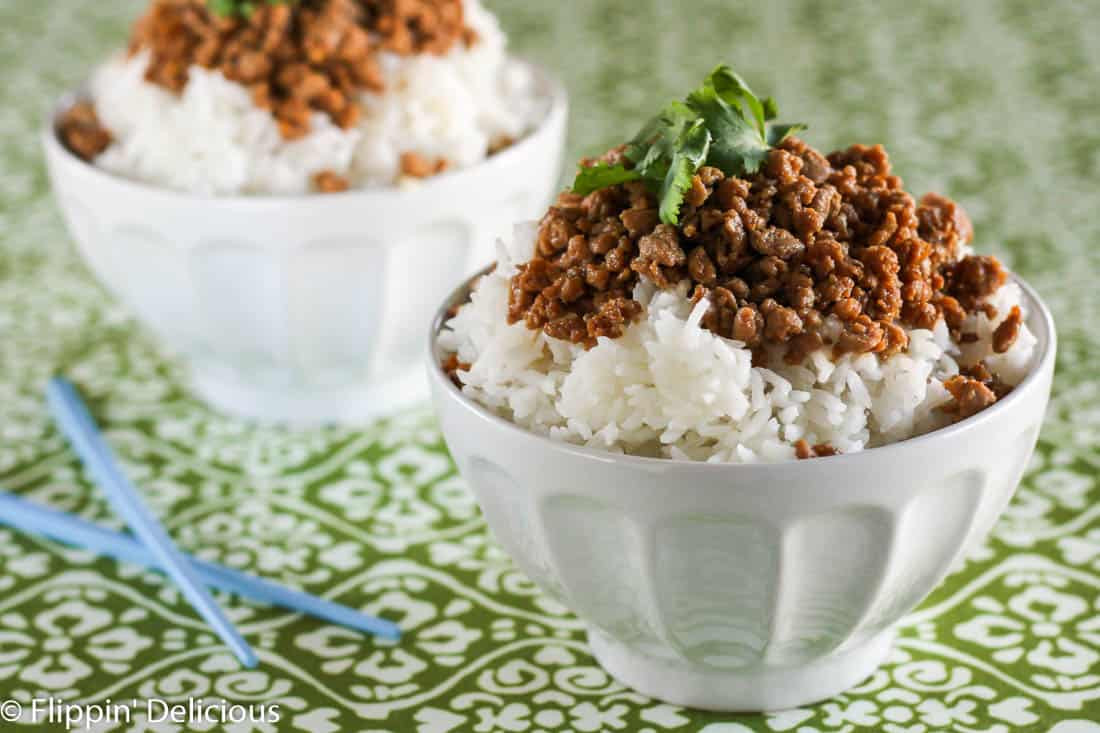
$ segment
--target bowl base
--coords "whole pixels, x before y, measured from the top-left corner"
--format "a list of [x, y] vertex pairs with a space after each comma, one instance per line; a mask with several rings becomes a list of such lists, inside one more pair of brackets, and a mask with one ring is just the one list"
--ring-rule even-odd
[[588, 638], [594, 655], [604, 669], [621, 683], [645, 695], [677, 706], [724, 712], [755, 712], [786, 709], [821, 701], [853, 687], [872, 674], [888, 655], [894, 636], [892, 629], [881, 633], [861, 645], [823, 659], [798, 666], [778, 668], [757, 668], [744, 672], [711, 672], [697, 666], [657, 659], [643, 654], [590, 628]]
[[294, 387], [277, 389], [228, 377], [220, 372], [199, 368], [191, 369], [190, 382], [193, 393], [215, 410], [236, 417], [299, 426], [307, 426], [333, 423], [344, 424], [360, 424], [383, 417], [428, 399], [427, 382], [422, 368], [413, 367], [399, 377], [356, 386], [305, 391]]

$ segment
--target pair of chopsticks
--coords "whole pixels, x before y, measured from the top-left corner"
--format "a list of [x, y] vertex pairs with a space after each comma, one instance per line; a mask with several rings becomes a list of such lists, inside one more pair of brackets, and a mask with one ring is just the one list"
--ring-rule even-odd
[[124, 519], [137, 539], [102, 528], [65, 513], [34, 504], [0, 491], [0, 523], [124, 561], [159, 569], [168, 575], [199, 614], [228, 646], [245, 667], [252, 668], [259, 664], [256, 654], [225, 615], [206, 589], [209, 585], [241, 596], [304, 613], [330, 622], [392, 639], [400, 638], [400, 631], [394, 623], [366, 615], [354, 609], [185, 555], [174, 543], [144, 503], [135, 487], [124, 475], [75, 387], [63, 377], [54, 377], [46, 388], [47, 401], [60, 428], [114, 508]]

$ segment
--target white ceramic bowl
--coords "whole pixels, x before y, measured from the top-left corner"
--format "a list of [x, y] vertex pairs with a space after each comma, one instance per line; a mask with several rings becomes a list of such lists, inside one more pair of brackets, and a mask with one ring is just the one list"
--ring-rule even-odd
[[[615, 678], [644, 694], [682, 706], [729, 711], [752, 711], [787, 708], [825, 699], [862, 681], [883, 661], [892, 641], [891, 627], [939, 583], [961, 551], [987, 533], [1014, 491], [1032, 453], [1049, 396], [1055, 358], [1055, 330], [1049, 313], [1031, 289], [1021, 283], [1031, 315], [1027, 323], [1038, 338], [1036, 364], [1029, 376], [1003, 400], [968, 420], [923, 436], [854, 454], [777, 464], [725, 465], [616, 455], [557, 442], [522, 429], [464, 397], [438, 366], [442, 355], [434, 342], [446, 310], [440, 310], [431, 333], [429, 372], [435, 406], [447, 444], [461, 473], [472, 487], [494, 534], [526, 574], [587, 622], [592, 653]], [[448, 300], [447, 306], [465, 300], [465, 288]]]
[[292, 197], [266, 196], [202, 197], [151, 186], [112, 175], [77, 158], [59, 143], [50, 120], [42, 138], [53, 190], [72, 235], [92, 271], [187, 365], [194, 390], [217, 409], [242, 416], [297, 423], [362, 420], [427, 395], [422, 366], [422, 336], [442, 292], [495, 258], [495, 239], [509, 233], [513, 222], [535, 218], [543, 212], [558, 184], [567, 110], [563, 86], [536, 67], [537, 89], [550, 101], [546, 117], [531, 135], [474, 167], [439, 175], [411, 188], [376, 189]]

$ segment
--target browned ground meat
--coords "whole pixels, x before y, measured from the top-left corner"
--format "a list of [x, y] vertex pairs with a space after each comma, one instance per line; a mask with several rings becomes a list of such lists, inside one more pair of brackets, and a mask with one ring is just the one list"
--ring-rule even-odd
[[329, 170], [326, 170], [315, 173], [312, 179], [315, 189], [322, 193], [334, 193], [346, 191], [349, 187], [349, 183], [346, 178]]
[[[694, 175], [677, 227], [660, 222], [655, 196], [642, 183], [632, 182], [604, 188], [583, 197], [564, 191], [540, 222], [532, 260], [519, 266], [510, 287], [508, 319], [591, 348], [601, 336], [616, 338], [644, 310], [631, 296], [641, 275], [663, 289], [687, 279], [694, 303], [705, 297], [711, 305], [701, 324], [719, 335], [744, 342], [754, 353], [754, 364], [766, 363], [765, 345], [782, 345], [788, 363], [799, 363], [813, 350], [830, 344], [835, 354], [872, 352], [887, 357], [908, 347], [907, 328], [932, 328], [941, 317], [957, 340], [965, 340], [959, 331], [969, 311], [995, 312], [985, 299], [1004, 283], [1007, 275], [995, 257], [957, 255], [973, 234], [969, 219], [958, 204], [938, 194], [926, 194], [919, 203], [903, 189], [882, 146], [856, 146], [824, 156], [797, 138], [788, 138], [770, 152], [757, 174], [738, 178], [706, 165]], [[984, 381], [955, 383], [957, 413], [968, 413], [994, 391]], [[624, 161], [621, 147], [581, 164]], [[997, 344], [1010, 345], [1018, 328], [1012, 315]], [[827, 316], [835, 316], [843, 326], [835, 337], [825, 329]]]
[[57, 123], [57, 132], [61, 141], [72, 153], [89, 162], [104, 151], [112, 143], [112, 136], [100, 123], [93, 104], [86, 101], [76, 103], [62, 114]]
[[995, 257], [974, 255], [962, 259], [945, 271], [947, 279], [947, 291], [967, 310], [985, 310], [983, 300], [1003, 285], [1007, 278], [1007, 273]]
[[1014, 344], [1018, 336], [1023, 319], [1021, 310], [1019, 306], [1013, 306], [1009, 314], [996, 328], [993, 335], [993, 348], [995, 353], [1004, 353]]
[[944, 410], [955, 416], [955, 420], [962, 420], [979, 412], [994, 403], [998, 398], [995, 392], [986, 384], [978, 379], [960, 374], [945, 381], [944, 385], [953, 397], [953, 401], [946, 406]]
[[460, 390], [463, 385], [457, 375], [457, 371], [468, 371], [471, 365], [460, 361], [455, 354], [451, 354], [440, 364], [443, 371]]
[[415, 152], [405, 152], [400, 155], [400, 168], [403, 175], [418, 178], [425, 178], [442, 172], [447, 169], [449, 162], [444, 158], [439, 158], [434, 161]]
[[965, 366], [960, 369], [960, 373], [964, 376], [979, 381], [991, 390], [999, 400], [1013, 390], [1012, 386], [1002, 381], [999, 376], [992, 372], [984, 360], [972, 365]]
[[145, 78], [178, 93], [186, 85], [191, 64], [221, 71], [226, 77], [250, 87], [256, 105], [272, 111], [286, 140], [300, 137], [310, 132], [309, 115], [316, 109], [329, 115], [337, 125], [347, 128], [355, 124], [360, 113], [354, 97], [363, 90], [381, 90], [383, 86], [376, 53], [380, 49], [404, 55], [420, 53], [444, 54], [457, 42], [469, 44], [476, 38], [464, 24], [462, 0], [300, 0], [294, 3], [258, 3], [247, 17], [222, 17], [209, 10], [204, 0], [153, 0], [147, 13], [135, 24], [130, 45], [131, 52], [149, 49], [152, 58]]
[[797, 459], [807, 459], [817, 457], [824, 457], [836, 455], [840, 452], [827, 443], [816, 444], [812, 446], [804, 439], [800, 439], [794, 445]]
[[[677, 228], [659, 222], [655, 197], [640, 183], [628, 183], [595, 191], [584, 198], [564, 192], [541, 220], [534, 258], [513, 278], [508, 318], [591, 347], [599, 336], [617, 336], [624, 323], [597, 317], [608, 301], [617, 302], [616, 313], [630, 321], [642, 312], [630, 296], [640, 274], [664, 289], [689, 279], [696, 300], [706, 297], [711, 305], [702, 325], [723, 336], [740, 340], [752, 348], [777, 343], [786, 345], [788, 361], [795, 362], [827, 342], [838, 352], [875, 352], [887, 356], [908, 346], [904, 326], [931, 328], [941, 316], [956, 330], [967, 312], [1004, 281], [1004, 272], [993, 257], [968, 257], [955, 263], [958, 246], [973, 236], [969, 220], [957, 203], [931, 193], [917, 203], [902, 187], [883, 148], [858, 145], [825, 157], [795, 137], [772, 150], [758, 173], [744, 178], [727, 177], [717, 168], [703, 167], [694, 177]], [[827, 339], [822, 328], [827, 315], [834, 315], [845, 325], [836, 339]], [[614, 149], [599, 160], [621, 162], [621, 149]]]
[[796, 457], [799, 459], [807, 459], [813, 457], [813, 451], [807, 440], [801, 439], [796, 442], [794, 446], [796, 453]]
[[504, 134], [499, 134], [491, 139], [488, 148], [487, 152], [489, 155], [493, 155], [512, 146], [516, 142], [514, 137]]

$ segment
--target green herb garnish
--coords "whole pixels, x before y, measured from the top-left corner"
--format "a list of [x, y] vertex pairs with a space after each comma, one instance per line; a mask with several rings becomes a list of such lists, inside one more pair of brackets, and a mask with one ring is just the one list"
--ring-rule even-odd
[[764, 160], [768, 150], [789, 135], [805, 128], [804, 124], [774, 124], [769, 122], [777, 116], [776, 102], [770, 97], [760, 100], [729, 66], [720, 65], [709, 74], [701, 87], [690, 93], [684, 101], [673, 101], [643, 127], [627, 145], [624, 154], [633, 167], [601, 163], [580, 169], [573, 184], [573, 191], [582, 195], [612, 185], [635, 180], [643, 181], [659, 195], [661, 222], [677, 225], [684, 196], [696, 171], [704, 165], [716, 166], [727, 175], [742, 175], [756, 172]]
[[293, 4], [298, 0], [206, 0], [207, 7], [216, 14], [227, 17], [234, 16], [248, 18], [256, 8], [261, 5]]

